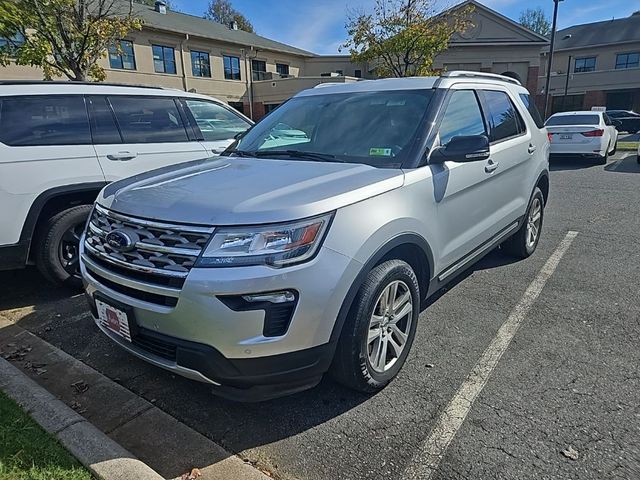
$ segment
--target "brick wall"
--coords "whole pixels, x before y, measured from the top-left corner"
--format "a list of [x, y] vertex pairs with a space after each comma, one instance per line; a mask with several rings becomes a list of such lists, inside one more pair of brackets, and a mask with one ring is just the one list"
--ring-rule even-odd
[[539, 66], [529, 66], [527, 78], [525, 86], [529, 91], [532, 95], [536, 95], [538, 90], [538, 84]]
[[606, 95], [604, 91], [598, 90], [588, 91], [585, 94], [583, 106], [584, 110], [591, 110], [591, 107], [596, 106], [606, 106]]

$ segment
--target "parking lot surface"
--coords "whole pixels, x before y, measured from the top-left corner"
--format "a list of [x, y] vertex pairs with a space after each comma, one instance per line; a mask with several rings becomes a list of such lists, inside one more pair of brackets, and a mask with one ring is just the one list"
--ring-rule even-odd
[[[451, 479], [640, 478], [640, 348], [640, 248], [640, 167], [634, 154], [620, 152], [603, 167], [578, 160], [552, 164], [550, 197], [538, 250], [531, 258], [516, 263], [496, 250], [439, 295], [421, 315], [416, 339], [407, 362], [397, 379], [375, 397], [355, 393], [327, 380], [308, 392], [259, 404], [239, 404], [216, 398], [206, 385], [182, 379], [140, 361], [120, 350], [95, 328], [81, 296], [48, 286], [33, 270], [0, 273], [0, 313], [131, 390], [235, 454], [251, 461], [278, 479], [393, 479], [418, 478]], [[422, 468], [419, 455], [444, 411], [518, 305], [569, 232], [577, 232], [519, 321], [519, 327], [469, 407], [467, 414], [433, 471]]]

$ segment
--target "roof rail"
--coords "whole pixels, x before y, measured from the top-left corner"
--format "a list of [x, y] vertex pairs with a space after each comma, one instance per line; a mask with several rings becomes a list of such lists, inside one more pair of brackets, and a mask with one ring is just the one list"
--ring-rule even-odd
[[521, 86], [522, 85], [520, 81], [512, 77], [497, 74], [481, 72], [467, 71], [456, 70], [456, 71], [445, 72], [440, 76], [447, 78], [481, 78], [502, 81], [514, 84]]
[[80, 81], [82, 82], [69, 81], [27, 80], [0, 80], [0, 85], [92, 85], [97, 86], [120, 87], [126, 87], [143, 88], [163, 90], [165, 89], [164, 87], [144, 85], [113, 83]]

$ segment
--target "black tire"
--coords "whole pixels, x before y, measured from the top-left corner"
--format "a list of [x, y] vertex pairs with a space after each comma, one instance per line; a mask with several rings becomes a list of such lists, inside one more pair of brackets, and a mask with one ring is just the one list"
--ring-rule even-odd
[[615, 155], [617, 151], [617, 140], [614, 146], [614, 148], [610, 153], [610, 155]]
[[601, 165], [606, 165], [608, 161], [609, 153], [609, 149], [610, 145], [608, 145], [603, 156], [599, 158], [599, 162], [597, 162]]
[[92, 207], [88, 205], [81, 205], [64, 210], [49, 218], [40, 231], [37, 243], [35, 260], [38, 269], [47, 280], [55, 284], [61, 284], [76, 289], [82, 287], [82, 282], [79, 270], [79, 244], [80, 236]]
[[[410, 350], [415, 335], [420, 304], [420, 293], [418, 281], [412, 268], [406, 262], [399, 260], [389, 260], [377, 266], [369, 272], [356, 297], [344, 324], [334, 357], [330, 372], [337, 381], [348, 387], [362, 392], [373, 393], [385, 387], [396, 375], [403, 365]], [[379, 372], [371, 365], [369, 347], [371, 343], [376, 344], [376, 340], [368, 341], [370, 324], [383, 291], [396, 281], [400, 281], [398, 289], [402, 288], [404, 293], [409, 292], [411, 296], [409, 300], [412, 304], [412, 312], [401, 319], [398, 324], [402, 330], [401, 322], [405, 325], [407, 338], [402, 349], [392, 365], [386, 370]], [[381, 326], [378, 342], [382, 342], [385, 328]], [[395, 335], [387, 332], [389, 336]]]
[[[523, 223], [514, 236], [513, 236], [503, 244], [503, 250], [514, 257], [523, 259], [529, 257], [536, 250], [542, 231], [544, 216], [544, 197], [540, 189], [536, 186], [531, 197]], [[529, 233], [528, 225], [532, 210], [537, 203], [535, 202], [539, 202], [540, 210], [540, 219], [536, 237], [534, 242], [529, 242], [527, 238]]]

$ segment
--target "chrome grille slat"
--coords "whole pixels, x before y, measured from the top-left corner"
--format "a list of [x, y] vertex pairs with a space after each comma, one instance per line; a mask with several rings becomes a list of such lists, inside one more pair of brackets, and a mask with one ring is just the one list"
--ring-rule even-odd
[[[171, 224], [130, 217], [96, 205], [92, 213], [85, 235], [85, 257], [92, 262], [94, 269], [99, 268], [102, 275], [116, 282], [120, 281], [128, 287], [149, 293], [174, 297], [181, 289], [185, 279], [212, 235], [213, 228], [189, 225]], [[106, 241], [107, 234], [119, 228], [137, 236], [137, 241], [128, 251], [115, 248]]]

